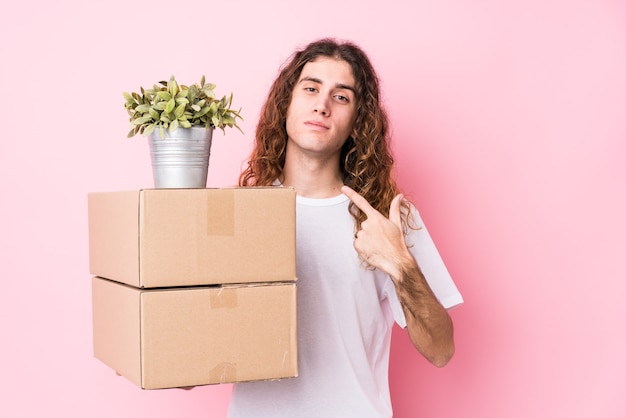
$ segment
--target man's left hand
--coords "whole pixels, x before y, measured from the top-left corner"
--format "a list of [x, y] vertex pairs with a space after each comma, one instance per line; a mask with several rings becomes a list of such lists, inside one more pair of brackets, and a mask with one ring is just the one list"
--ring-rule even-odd
[[405, 242], [401, 218], [401, 203], [403, 198], [403, 194], [396, 195], [390, 204], [389, 217], [387, 218], [374, 208], [370, 204], [366, 199], [348, 186], [343, 186], [341, 190], [368, 218], [361, 225], [361, 229], [355, 233], [354, 247], [361, 259], [373, 267], [381, 269], [397, 280], [400, 276], [400, 266], [411, 257]]

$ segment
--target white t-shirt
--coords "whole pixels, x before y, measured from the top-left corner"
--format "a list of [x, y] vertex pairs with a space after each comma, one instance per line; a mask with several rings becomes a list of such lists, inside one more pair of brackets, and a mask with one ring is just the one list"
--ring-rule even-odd
[[[360, 262], [353, 246], [354, 220], [348, 211], [349, 200], [344, 194], [328, 199], [311, 199], [297, 196], [296, 217], [296, 247], [298, 322], [298, 377], [285, 380], [241, 383], [235, 385], [229, 411], [229, 418], [345, 418], [392, 417], [392, 409], [388, 384], [388, 370], [391, 334], [394, 321], [405, 328], [406, 321], [391, 278], [381, 271], [368, 269]], [[430, 286], [444, 307], [449, 308], [464, 302], [416, 211], [413, 218], [423, 228], [409, 231], [407, 242]]]

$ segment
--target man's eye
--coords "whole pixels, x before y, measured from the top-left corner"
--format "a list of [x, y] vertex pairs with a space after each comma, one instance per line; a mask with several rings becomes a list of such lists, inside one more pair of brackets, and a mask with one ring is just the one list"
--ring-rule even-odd
[[348, 102], [349, 102], [349, 101], [348, 97], [341, 95], [337, 95], [335, 96], [339, 101]]
[[308, 92], [314, 92], [317, 90], [313, 87], [305, 87], [304, 90]]

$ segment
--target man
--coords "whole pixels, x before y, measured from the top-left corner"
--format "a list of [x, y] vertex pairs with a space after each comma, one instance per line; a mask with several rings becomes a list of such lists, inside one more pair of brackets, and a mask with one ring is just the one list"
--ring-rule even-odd
[[388, 382], [388, 366], [391, 334], [394, 321], [406, 328], [416, 349], [435, 366], [443, 367], [454, 354], [453, 325], [446, 309], [463, 302], [416, 210], [399, 193], [392, 175], [393, 158], [389, 150], [388, 122], [379, 100], [378, 78], [367, 56], [354, 44], [324, 39], [312, 43], [294, 54], [272, 85], [257, 127], [254, 150], [240, 179], [240, 186], [290, 186], [297, 191], [296, 228], [298, 292], [299, 377], [277, 381], [243, 383], [235, 385], [229, 412], [230, 418], [279, 417], [299, 418], [314, 417], [392, 417]]

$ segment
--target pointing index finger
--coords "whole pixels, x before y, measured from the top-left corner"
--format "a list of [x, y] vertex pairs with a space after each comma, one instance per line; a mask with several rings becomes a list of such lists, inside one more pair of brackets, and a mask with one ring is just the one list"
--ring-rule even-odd
[[343, 185], [341, 189], [342, 193], [343, 193], [364, 213], [369, 217], [371, 215], [379, 212], [373, 208], [365, 198], [348, 186]]

